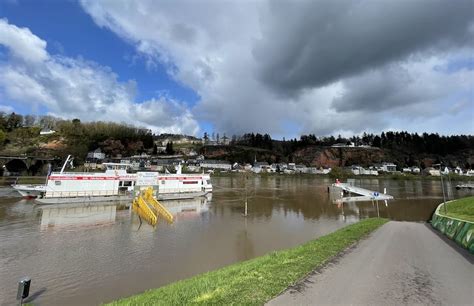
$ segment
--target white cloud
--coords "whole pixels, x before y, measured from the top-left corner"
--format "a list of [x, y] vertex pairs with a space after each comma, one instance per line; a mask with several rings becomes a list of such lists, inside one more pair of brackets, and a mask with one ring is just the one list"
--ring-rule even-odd
[[[138, 3], [125, 0], [80, 0], [84, 9], [99, 26], [109, 29], [136, 47], [137, 52], [146, 58], [148, 65], [164, 64], [173, 78], [191, 88], [201, 97], [193, 111], [199, 119], [212, 122], [217, 131], [230, 133], [256, 131], [282, 135], [295, 133], [287, 129], [288, 121], [302, 133], [320, 133], [376, 131], [400, 123], [400, 128], [419, 131], [421, 125], [410, 121], [412, 117], [402, 109], [421, 109], [439, 105], [465, 88], [456, 82], [463, 79], [469, 82], [473, 72], [434, 72], [431, 61], [437, 58], [439, 65], [447, 65], [452, 57], [460, 56], [457, 48], [464, 47], [473, 30], [466, 29], [472, 17], [460, 7], [450, 6], [446, 10], [440, 2], [427, 11], [424, 2], [404, 2], [393, 4], [398, 14], [380, 14], [376, 8], [385, 4], [371, 1], [358, 1], [355, 13], [352, 1], [323, 2], [306, 1], [277, 3], [266, 1], [253, 2], [249, 1], [142, 1]], [[283, 79], [288, 81], [286, 85], [297, 90], [298, 94], [286, 95], [270, 81]], [[445, 17], [453, 14], [460, 9], [463, 16], [454, 23], [449, 23]], [[403, 30], [415, 27], [421, 20], [426, 20], [421, 32]], [[424, 111], [425, 115], [434, 118], [441, 116], [439, 112]], [[439, 124], [439, 132], [453, 130]], [[459, 119], [455, 113], [451, 113], [452, 123]], [[352, 34], [361, 39], [356, 42], [351, 41]], [[446, 22], [434, 22], [441, 15]], [[332, 14], [338, 18], [325, 18], [326, 13]], [[351, 50], [354, 42], [357, 46], [355, 55]], [[356, 66], [351, 66], [355, 57], [359, 57]], [[368, 12], [370, 18], [363, 17]]]
[[0, 43], [8, 48], [12, 56], [5, 62], [0, 62], [0, 86], [5, 97], [16, 103], [21, 103], [34, 109], [43, 106], [53, 115], [69, 118], [79, 118], [86, 121], [100, 120], [124, 122], [149, 128], [157, 132], [167, 132], [195, 134], [199, 131], [198, 123], [188, 109], [181, 103], [167, 97], [162, 97], [136, 103], [135, 99], [136, 85], [134, 81], [119, 82], [116, 75], [108, 68], [83, 60], [48, 54], [45, 49], [46, 43], [26, 29], [21, 29], [0, 19]]
[[13, 107], [5, 105], [0, 105], [0, 112], [6, 113], [10, 113], [14, 112], [14, 111]]
[[48, 55], [45, 49], [47, 45], [45, 41], [32, 34], [30, 30], [26, 28], [20, 28], [7, 22], [9, 21], [5, 19], [0, 19], [0, 44], [7, 46], [11, 51], [13, 56], [18, 59], [30, 62], [41, 62], [48, 59]]

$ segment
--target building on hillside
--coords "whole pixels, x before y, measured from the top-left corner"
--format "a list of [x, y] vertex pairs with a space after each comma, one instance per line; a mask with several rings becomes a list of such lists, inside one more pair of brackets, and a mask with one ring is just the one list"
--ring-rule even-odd
[[298, 173], [309, 173], [309, 170], [307, 166], [302, 164], [297, 164], [295, 167], [295, 172]]
[[377, 167], [377, 170], [384, 172], [395, 172], [397, 171], [396, 166], [394, 163], [384, 162], [381, 166]]
[[100, 148], [98, 148], [93, 151], [89, 152], [87, 155], [87, 160], [90, 161], [101, 161], [106, 158], [105, 153], [102, 152]]
[[55, 133], [57, 132], [53, 130], [48, 128], [44, 128], [40, 131], [40, 135], [50, 135]]
[[184, 162], [184, 161], [180, 159], [153, 159], [151, 162], [150, 168], [151, 168], [156, 171], [173, 171], [177, 165], [185, 163]]
[[436, 169], [432, 167], [429, 167], [424, 169], [424, 173], [427, 175], [436, 176], [440, 176], [441, 174], [440, 170], [438, 169]]
[[165, 147], [168, 143], [172, 142], [174, 144], [196, 144], [201, 142], [201, 139], [199, 139], [189, 136], [181, 135], [183, 136], [168, 137], [161, 139], [160, 139], [155, 142], [157, 145], [160, 144]]
[[232, 169], [232, 165], [230, 162], [222, 160], [204, 160], [200, 162], [200, 167], [203, 168], [215, 170], [230, 170]]
[[351, 168], [351, 172], [355, 175], [373, 175], [377, 176], [378, 175], [378, 171], [376, 169], [372, 168], [366, 169], [362, 167], [357, 165], [353, 165]]
[[267, 162], [254, 162], [254, 164], [252, 168], [252, 172], [256, 173], [265, 172], [273, 172], [271, 167], [270, 166]]
[[281, 172], [285, 170], [286, 168], [287, 170], [288, 165], [285, 163], [274, 163], [270, 165], [270, 166], [272, 170], [272, 172]]
[[454, 173], [458, 175], [463, 175], [463, 171], [462, 168], [460, 168], [459, 166], [457, 167], [453, 170], [453, 174]]
[[330, 168], [324, 168], [320, 167], [322, 168], [315, 168], [315, 170], [311, 170], [311, 173], [316, 174], [321, 174], [325, 175], [330, 173], [332, 169]]
[[225, 135], [224, 135], [221, 140], [220, 143], [220, 144], [224, 145], [228, 145], [230, 144], [230, 140], [229, 137], [228, 137]]
[[296, 164], [294, 163], [288, 163], [287, 170], [290, 170], [295, 171], [296, 169]]

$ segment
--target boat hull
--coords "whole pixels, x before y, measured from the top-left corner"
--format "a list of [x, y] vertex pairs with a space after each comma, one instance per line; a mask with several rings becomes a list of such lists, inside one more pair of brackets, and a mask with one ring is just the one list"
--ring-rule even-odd
[[[52, 198], [36, 198], [35, 201], [38, 204], [42, 205], [63, 204], [93, 203], [98, 202], [107, 202], [126, 203], [130, 203], [134, 198], [130, 195], [116, 195], [112, 196], [96, 196], [74, 197]], [[176, 193], [158, 194], [158, 200], [170, 200], [189, 199], [204, 196], [209, 192], [202, 191], [200, 192]]]
[[44, 185], [12, 185], [12, 188], [16, 190], [22, 197], [27, 198], [35, 198], [39, 196], [46, 191]]

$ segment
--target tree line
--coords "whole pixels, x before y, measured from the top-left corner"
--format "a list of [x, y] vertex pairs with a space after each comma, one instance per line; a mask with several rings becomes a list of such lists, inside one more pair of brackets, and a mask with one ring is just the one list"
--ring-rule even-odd
[[379, 134], [365, 133], [351, 137], [333, 136], [327, 136], [319, 137], [314, 134], [301, 135], [299, 139], [293, 139], [273, 140], [269, 134], [261, 134], [247, 133], [240, 136], [233, 135], [231, 144], [240, 145], [264, 149], [272, 150], [277, 153], [287, 156], [300, 149], [309, 146], [325, 146], [329, 147], [337, 144], [341, 144], [359, 146], [367, 146], [398, 151], [415, 154], [432, 154], [444, 156], [458, 152], [463, 150], [474, 149], [474, 136], [470, 135], [456, 135], [446, 136], [435, 133], [410, 133], [406, 131], [390, 131]]
[[[110, 156], [115, 156], [120, 153], [125, 156], [141, 153], [153, 148], [154, 144], [153, 134], [151, 130], [122, 123], [106, 122], [97, 121], [95, 122], [82, 122], [78, 119], [67, 120], [47, 115], [43, 116], [24, 116], [14, 113], [8, 114], [0, 113], [0, 148], [5, 149], [5, 145], [15, 148], [15, 145], [19, 151], [23, 146], [29, 146], [27, 154], [39, 154], [43, 153], [38, 145], [40, 137], [45, 137], [44, 141], [58, 141], [65, 147], [63, 152], [55, 153], [59, 155], [71, 154], [77, 157], [79, 160], [85, 158], [88, 152], [100, 148], [105, 153]], [[46, 128], [56, 131], [52, 134], [47, 136], [39, 136], [40, 130]]]

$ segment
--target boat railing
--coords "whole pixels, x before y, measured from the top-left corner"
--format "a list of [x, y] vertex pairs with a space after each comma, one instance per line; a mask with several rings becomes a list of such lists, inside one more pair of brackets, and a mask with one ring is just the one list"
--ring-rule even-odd
[[166, 188], [160, 187], [159, 192], [160, 194], [167, 193], [183, 193], [198, 192], [202, 191], [201, 185], [198, 186], [200, 187], [189, 187], [171, 188]]
[[100, 191], [47, 191], [46, 197], [50, 198], [73, 197], [79, 197], [100, 196], [109, 196], [118, 195], [118, 191], [116, 190], [104, 190]]
[[64, 173], [56, 172], [52, 172], [51, 175], [60, 175], [58, 176], [71, 175], [103, 175], [106, 173], [102, 172], [62, 172]]

